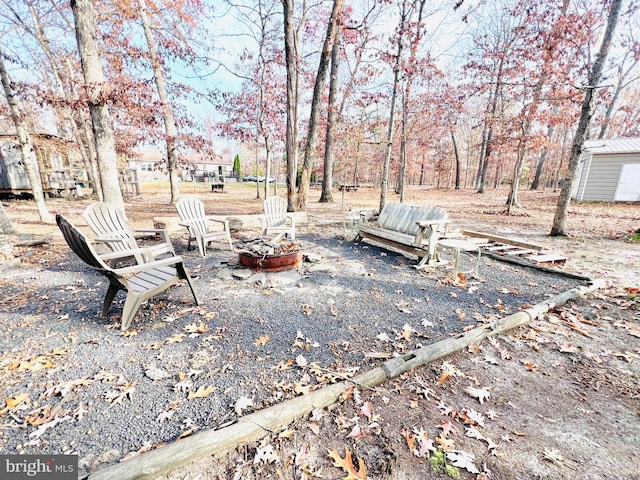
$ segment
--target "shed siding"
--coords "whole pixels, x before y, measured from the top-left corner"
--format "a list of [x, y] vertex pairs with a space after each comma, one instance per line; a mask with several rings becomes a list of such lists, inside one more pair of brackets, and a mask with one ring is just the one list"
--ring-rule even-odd
[[584, 193], [581, 197], [585, 200], [602, 201], [613, 201], [618, 183], [621, 168], [624, 163], [636, 163], [640, 162], [640, 156], [638, 153], [624, 154], [609, 154], [603, 155], [593, 154], [587, 180], [584, 187]]
[[578, 181], [576, 186], [576, 190], [573, 196], [578, 200], [582, 200], [584, 196], [584, 193], [591, 166], [592, 155], [589, 153], [584, 153], [582, 156], [582, 161], [580, 167]]

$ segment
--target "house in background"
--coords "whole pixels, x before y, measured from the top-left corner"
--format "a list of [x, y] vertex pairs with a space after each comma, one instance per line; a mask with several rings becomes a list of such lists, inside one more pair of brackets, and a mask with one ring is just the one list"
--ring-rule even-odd
[[[232, 159], [226, 160], [219, 156], [213, 157], [200, 153], [180, 153], [178, 163], [180, 179], [184, 181], [209, 181], [210, 178], [223, 177], [226, 179], [233, 177], [233, 163]], [[134, 156], [128, 159], [128, 167], [136, 170], [140, 181], [159, 179], [167, 177], [166, 154], [167, 153], [155, 150], [138, 151]]]
[[573, 184], [572, 198], [581, 201], [619, 201], [640, 202], [640, 138], [615, 138], [617, 139], [586, 140], [576, 173], [576, 178]]
[[[90, 185], [88, 174], [75, 144], [54, 134], [33, 132], [30, 136], [36, 153], [37, 167], [36, 174], [40, 176], [42, 188], [46, 197], [52, 195], [59, 196], [82, 196], [91, 194], [94, 185]], [[31, 195], [31, 187], [24, 164], [17, 134], [3, 131], [0, 135], [0, 194], [23, 195]]]

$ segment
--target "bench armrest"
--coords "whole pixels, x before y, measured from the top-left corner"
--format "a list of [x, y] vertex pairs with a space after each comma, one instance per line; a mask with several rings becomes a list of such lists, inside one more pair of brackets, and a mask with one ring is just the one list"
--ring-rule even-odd
[[444, 225], [451, 222], [450, 221], [449, 219], [438, 219], [436, 220], [425, 220], [417, 221], [416, 224], [421, 228], [429, 227], [433, 228], [434, 225]]

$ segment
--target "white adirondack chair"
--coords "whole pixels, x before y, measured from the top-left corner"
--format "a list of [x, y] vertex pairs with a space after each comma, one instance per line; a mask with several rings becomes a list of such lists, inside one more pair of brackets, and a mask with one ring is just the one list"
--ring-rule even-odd
[[121, 317], [121, 329], [124, 331], [128, 329], [141, 304], [146, 300], [166, 290], [181, 280], [186, 280], [197, 306], [199, 301], [190, 276], [185, 267], [181, 257], [175, 256], [149, 262], [144, 262], [122, 268], [113, 268], [107, 263], [110, 259], [135, 257], [135, 251], [122, 250], [104, 255], [98, 255], [90, 242], [74, 225], [59, 213], [56, 217], [57, 223], [68, 245], [78, 257], [109, 280], [109, 285], [103, 302], [102, 311], [102, 317], [107, 315], [118, 291], [123, 290], [127, 294]]
[[[110, 204], [102, 202], [95, 202], [85, 208], [83, 216], [96, 237], [93, 241], [107, 245], [113, 252], [126, 251], [132, 251], [137, 252], [148, 251], [144, 261], [151, 261], [166, 253], [175, 256], [175, 252], [168, 233], [166, 229], [131, 229], [127, 224], [125, 213], [118, 208]], [[160, 242], [140, 249], [135, 235], [155, 235], [160, 238]]]
[[295, 240], [295, 218], [291, 215], [287, 213], [287, 201], [281, 197], [271, 196], [263, 202], [264, 214], [261, 218], [262, 228], [263, 235], [269, 235], [275, 233], [279, 234], [284, 233], [288, 235], [291, 240]]
[[[206, 248], [208, 244], [216, 240], [226, 240], [231, 250], [233, 250], [230, 233], [228, 219], [214, 216], [207, 216], [205, 213], [204, 203], [195, 197], [183, 197], [175, 205], [181, 220], [180, 225], [186, 227], [189, 233], [188, 250], [191, 250], [191, 241], [195, 239], [202, 257], [206, 257]], [[213, 224], [221, 226], [222, 230], [213, 228]]]

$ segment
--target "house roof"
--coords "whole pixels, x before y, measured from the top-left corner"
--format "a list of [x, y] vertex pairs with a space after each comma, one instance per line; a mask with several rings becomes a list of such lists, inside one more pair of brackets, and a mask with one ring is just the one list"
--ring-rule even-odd
[[624, 153], [631, 153], [640, 152], [640, 138], [617, 138], [613, 139], [604, 139], [586, 140], [584, 144], [583, 151], [595, 154]]

